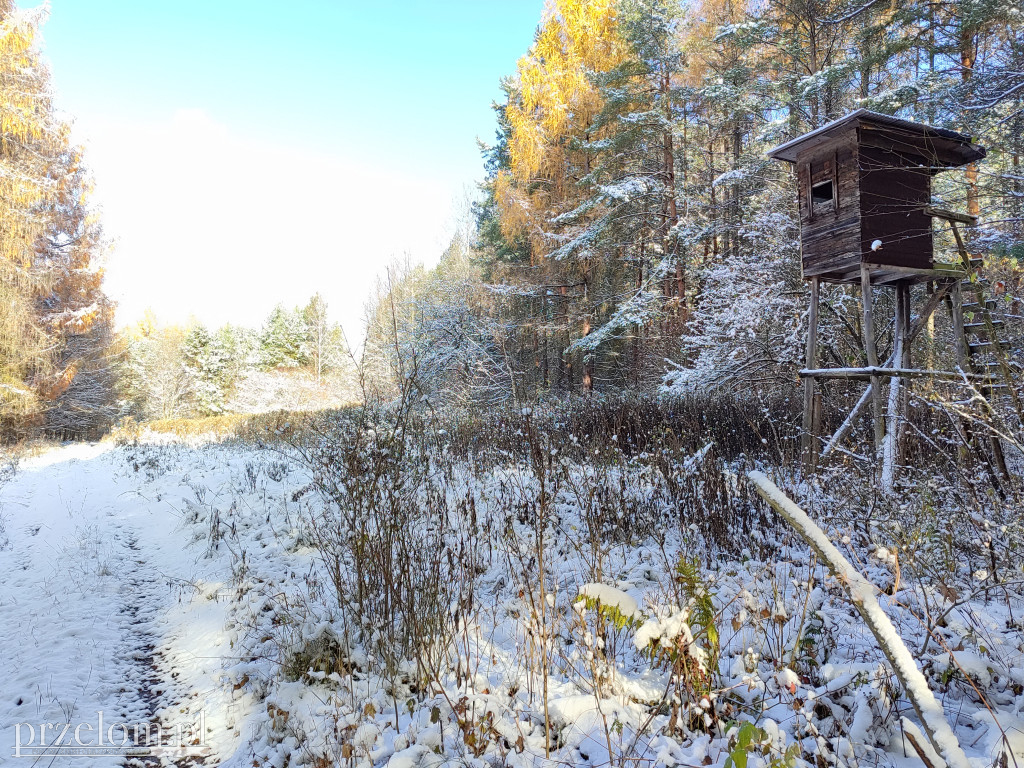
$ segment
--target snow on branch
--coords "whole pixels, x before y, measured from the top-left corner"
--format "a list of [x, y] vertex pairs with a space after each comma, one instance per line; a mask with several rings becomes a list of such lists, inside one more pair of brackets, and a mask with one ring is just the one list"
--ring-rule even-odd
[[875, 596], [875, 588], [838, 550], [818, 525], [762, 472], [753, 470], [746, 475], [759, 495], [783, 516], [819, 557], [825, 562], [844, 588], [851, 602], [868, 626], [904, 688], [931, 744], [949, 768], [970, 768], [970, 764], [947, 720], [941, 706], [935, 698], [909, 650], [903, 642]]

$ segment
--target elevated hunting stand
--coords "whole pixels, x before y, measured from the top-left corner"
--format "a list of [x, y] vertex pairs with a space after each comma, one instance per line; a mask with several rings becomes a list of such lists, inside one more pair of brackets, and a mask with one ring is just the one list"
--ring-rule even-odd
[[[977, 385], [986, 403], [1001, 374], [1010, 375], [1006, 355], [1000, 347], [996, 332], [1002, 324], [991, 317], [992, 302], [986, 302], [976, 272], [981, 263], [968, 254], [957, 225], [975, 225], [975, 217], [931, 207], [931, 178], [941, 171], [979, 161], [987, 155], [985, 149], [972, 144], [969, 136], [861, 109], [773, 149], [768, 156], [792, 163], [798, 180], [803, 276], [810, 284], [810, 304], [805, 369], [800, 372], [804, 385], [803, 458], [810, 471], [818, 461], [821, 404], [817, 381], [830, 378], [867, 380], [867, 391], [821, 453], [830, 453], [848, 433], [861, 410], [871, 403], [875, 456], [882, 458], [882, 483], [889, 488], [902, 448], [902, 433], [907, 413], [909, 380], [920, 377], [969, 381]], [[818, 313], [821, 282], [861, 286], [865, 368], [818, 368]], [[942, 301], [950, 307], [955, 336], [959, 371], [916, 370], [912, 366], [912, 344]], [[877, 287], [895, 290], [894, 352], [887, 361], [878, 360], [872, 294]], [[932, 219], [947, 221], [958, 245], [959, 260], [945, 264], [934, 261]], [[931, 290], [920, 314], [911, 322], [910, 286], [926, 282]], [[984, 450], [988, 464], [1005, 475], [1005, 464], [998, 438], [990, 437]], [[882, 380], [890, 381], [887, 412], [883, 408]], [[968, 304], [963, 301], [964, 291], [976, 294]]]

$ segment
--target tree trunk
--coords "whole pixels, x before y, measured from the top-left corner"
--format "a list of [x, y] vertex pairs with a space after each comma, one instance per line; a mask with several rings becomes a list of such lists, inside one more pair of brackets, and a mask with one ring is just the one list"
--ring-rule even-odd
[[[965, 83], [971, 79], [977, 55], [977, 41], [975, 33], [968, 29], [961, 29], [961, 77]], [[965, 169], [965, 176], [967, 183], [967, 201], [968, 213], [973, 216], [979, 216], [980, 212], [979, 191], [979, 165], [975, 162], [967, 165]]]

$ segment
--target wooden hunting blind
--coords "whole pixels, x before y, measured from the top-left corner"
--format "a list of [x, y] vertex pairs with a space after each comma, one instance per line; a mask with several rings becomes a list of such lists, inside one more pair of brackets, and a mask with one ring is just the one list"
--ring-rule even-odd
[[[990, 413], [989, 398], [1005, 390], [1019, 413], [1024, 414], [1024, 406], [1010, 383], [1016, 375], [998, 338], [1003, 323], [991, 315], [996, 302], [986, 298], [980, 260], [970, 256], [956, 224], [975, 225], [976, 217], [932, 207], [931, 180], [940, 171], [979, 162], [987, 153], [966, 135], [861, 109], [773, 149], [768, 156], [793, 164], [798, 181], [803, 276], [810, 284], [805, 368], [800, 371], [804, 394], [803, 457], [812, 472], [820, 456], [828, 455], [849, 434], [859, 413], [870, 404], [876, 458], [881, 460], [883, 488], [892, 489], [894, 472], [902, 454], [911, 380], [924, 377], [972, 386]], [[839, 368], [818, 368], [818, 314], [822, 282], [858, 285], [861, 289], [863, 354], [860, 366]], [[943, 301], [949, 307], [956, 349], [956, 370], [923, 370], [912, 367], [912, 345]], [[821, 414], [821, 382], [832, 380], [867, 380], [868, 388], [837, 432], [822, 447], [818, 438]], [[892, 352], [886, 360], [879, 360], [875, 330], [875, 287], [893, 288]], [[958, 257], [945, 263], [936, 262], [933, 255], [933, 218], [948, 223], [956, 242]], [[970, 440], [993, 473], [1008, 477], [999, 439], [993, 433], [986, 438], [975, 436]], [[916, 317], [911, 314], [911, 288], [920, 283], [928, 284], [919, 294], [925, 301]], [[887, 408], [883, 404], [883, 385], [888, 384]], [[969, 420], [962, 426], [965, 433], [975, 431]]]
[[969, 136], [860, 109], [769, 151], [769, 157], [793, 163], [798, 181], [803, 277], [819, 277], [826, 282], [861, 283], [861, 264], [870, 265], [873, 284], [905, 279], [914, 271], [918, 280], [929, 279], [924, 272], [933, 268], [931, 201], [931, 178], [938, 172], [982, 159], [986, 150], [972, 144]]

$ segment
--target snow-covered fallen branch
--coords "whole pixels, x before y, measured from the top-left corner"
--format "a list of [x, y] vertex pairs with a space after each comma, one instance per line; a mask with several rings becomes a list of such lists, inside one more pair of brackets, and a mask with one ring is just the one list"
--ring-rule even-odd
[[942, 708], [933, 695], [907, 646], [903, 643], [890, 619], [883, 611], [875, 596], [875, 588], [839, 551], [820, 528], [761, 471], [753, 471], [746, 474], [760, 496], [782, 515], [826, 564], [844, 587], [852, 603], [871, 631], [904, 688], [932, 746], [950, 768], [970, 768], [970, 764], [947, 720]]

